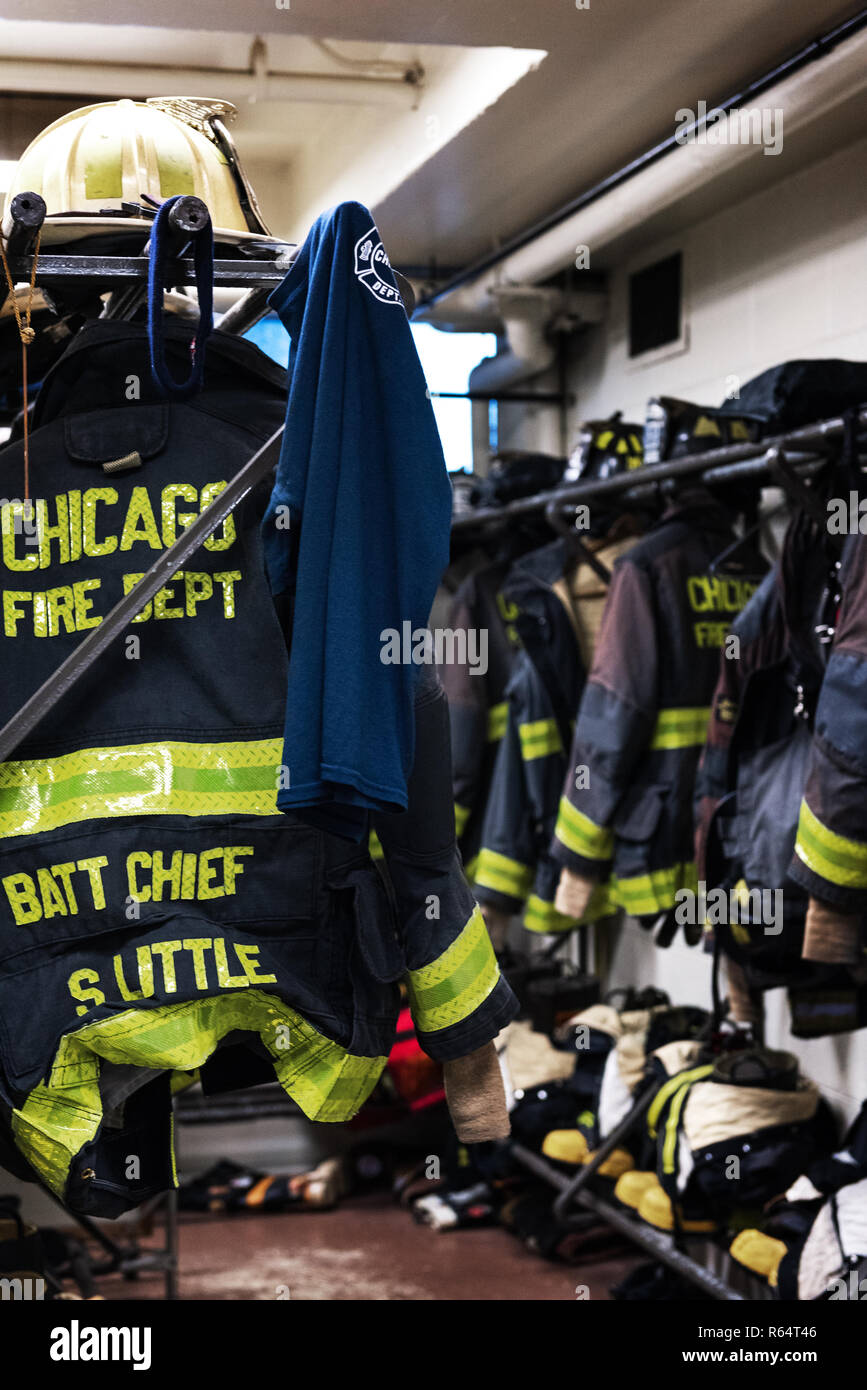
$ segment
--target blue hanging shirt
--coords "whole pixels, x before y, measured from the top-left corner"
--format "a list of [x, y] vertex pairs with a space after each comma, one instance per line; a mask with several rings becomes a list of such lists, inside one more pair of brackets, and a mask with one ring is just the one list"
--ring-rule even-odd
[[278, 806], [334, 833], [361, 840], [371, 811], [405, 810], [414, 749], [414, 692], [418, 666], [382, 660], [395, 650], [394, 633], [408, 649], [407, 634], [425, 628], [437, 585], [450, 556], [451, 488], [425, 380], [403, 304], [371, 213], [352, 201], [323, 214], [313, 226], [293, 266], [269, 301], [290, 333], [289, 392], [286, 427], [273, 493], [263, 525], [265, 556], [272, 593], [292, 596], [293, 616], [283, 760], [289, 783], [278, 791]]

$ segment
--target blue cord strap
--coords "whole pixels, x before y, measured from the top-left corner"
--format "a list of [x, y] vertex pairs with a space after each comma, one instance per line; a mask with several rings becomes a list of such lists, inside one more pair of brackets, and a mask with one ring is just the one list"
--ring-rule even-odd
[[169, 371], [165, 356], [163, 325], [163, 302], [165, 271], [169, 244], [168, 214], [180, 194], [161, 202], [152, 226], [148, 272], [147, 318], [151, 373], [154, 383], [161, 394], [180, 399], [187, 399], [200, 389], [204, 371], [205, 345], [213, 327], [213, 273], [214, 263], [213, 230], [210, 223], [193, 235], [195, 275], [199, 306], [199, 319], [193, 344], [193, 361], [189, 376], [182, 382], [176, 381]]

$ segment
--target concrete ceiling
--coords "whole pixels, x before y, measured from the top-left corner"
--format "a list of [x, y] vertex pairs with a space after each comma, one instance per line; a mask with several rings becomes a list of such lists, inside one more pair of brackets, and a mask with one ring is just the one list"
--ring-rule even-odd
[[[737, 0], [736, 6], [720, 5], [717, 0], [655, 0], [651, 7], [639, 0], [621, 0], [578, 12], [565, 1], [527, 8], [539, 28], [532, 43], [549, 47], [549, 57], [394, 192], [376, 211], [395, 260], [428, 255], [442, 263], [465, 264], [553, 210], [673, 132], [677, 108], [692, 107], [703, 97], [710, 105], [733, 94], [811, 38], [853, 12], [853, 5], [811, 0], [810, 6], [793, 6], [786, 0]], [[528, 35], [528, 12], [514, 21]], [[550, 35], [556, 14], [557, 38]]]
[[[152, 0], [145, 11], [137, 0], [78, 0], [61, 5], [42, 0], [39, 20], [103, 26], [104, 45], [86, 44], [92, 62], [155, 61], [153, 46], [144, 54], [121, 26], [146, 24], [149, 33], [169, 30], [156, 42], [165, 62], [187, 63], [200, 28], [199, 62], [215, 69], [245, 69], [253, 36], [266, 38], [271, 68], [297, 67], [307, 38], [329, 38], [357, 56], [421, 57], [431, 77], [413, 111], [296, 103], [242, 111], [236, 135], [243, 156], [248, 138], [250, 163], [264, 205], [283, 234], [298, 234], [298, 224], [338, 195], [351, 196], [354, 169], [363, 185], [355, 195], [371, 203], [396, 263], [458, 266], [478, 257], [672, 132], [677, 108], [722, 100], [800, 46], [855, 11], [852, 3], [811, 0], [808, 7], [785, 0], [738, 0], [734, 7], [707, 0], [591, 0], [585, 10], [569, 0], [355, 0], [292, 0], [290, 9], [278, 8], [279, 0], [240, 0], [215, 7], [212, 0]], [[547, 57], [523, 76], [511, 72], [501, 91], [472, 106], [470, 88], [480, 80], [465, 49], [511, 48], [545, 50]], [[32, 57], [45, 53], [31, 0], [4, 0], [3, 19], [26, 21]], [[466, 103], [455, 120], [456, 80], [463, 76]], [[356, 50], [352, 40], [377, 47]], [[303, 67], [311, 67], [309, 43]], [[440, 138], [424, 138], [435, 127]]]

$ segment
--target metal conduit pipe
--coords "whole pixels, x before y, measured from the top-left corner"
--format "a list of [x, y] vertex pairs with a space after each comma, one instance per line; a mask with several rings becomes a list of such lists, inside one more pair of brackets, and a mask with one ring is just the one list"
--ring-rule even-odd
[[[634, 473], [617, 474], [605, 479], [569, 484], [509, 503], [501, 507], [480, 508], [454, 521], [452, 529], [457, 531], [486, 522], [540, 511], [553, 501], [563, 506], [581, 503], [596, 497], [622, 493], [631, 497], [640, 489], [651, 489], [669, 479], [695, 476], [709, 482], [728, 481], [736, 477], [761, 476], [770, 473], [768, 457], [774, 450], [783, 451], [797, 467], [811, 469], [844, 430], [844, 419], [836, 417], [757, 442], [732, 445], [640, 468], [641, 482], [636, 482]], [[859, 411], [858, 424], [867, 427], [867, 409]]]
[[[576, 246], [590, 246], [595, 253], [614, 239], [644, 224], [653, 215], [671, 207], [728, 170], [755, 156], [755, 147], [744, 144], [701, 145], [686, 139], [690, 131], [684, 130], [672, 134], [539, 221], [435, 287], [420, 286], [417, 319], [466, 329], [491, 318], [494, 290], [506, 284], [533, 284], [574, 263]], [[789, 134], [863, 89], [867, 67], [867, 9], [860, 10], [855, 16], [814, 40], [712, 109], [728, 111], [747, 108], [756, 98], [783, 110], [786, 130]]]
[[553, 311], [552, 293], [534, 288], [517, 287], [497, 295], [498, 306], [505, 328], [507, 347], [505, 351], [483, 359], [469, 375], [468, 390], [493, 394], [544, 372], [554, 363], [557, 350], [544, 331]]

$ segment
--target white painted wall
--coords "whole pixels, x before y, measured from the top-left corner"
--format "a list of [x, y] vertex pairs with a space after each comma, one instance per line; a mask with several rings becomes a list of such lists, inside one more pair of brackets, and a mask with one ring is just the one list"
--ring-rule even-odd
[[[568, 384], [578, 399], [568, 414], [570, 445], [581, 419], [602, 417], [619, 408], [627, 419], [643, 422], [646, 399], [658, 393], [680, 396], [707, 404], [720, 404], [727, 391], [726, 377], [737, 374], [743, 382], [773, 364], [794, 357], [867, 357], [867, 140], [863, 140], [790, 177], [773, 188], [686, 230], [682, 236], [643, 248], [641, 262], [683, 249], [688, 346], [684, 352], [644, 365], [629, 363], [625, 293], [630, 262], [613, 267], [610, 279], [610, 316], [579, 341]], [[842, 1119], [850, 1119], [867, 1093], [867, 1031], [807, 1042], [792, 1038], [788, 1028], [788, 1004], [783, 990], [766, 996], [766, 1042], [796, 1052], [806, 1072], [817, 1080]], [[667, 950], [657, 949], [635, 922], [628, 921], [610, 933], [610, 986], [654, 984], [667, 990], [674, 1001], [710, 1005], [710, 957], [699, 948], [689, 949], [679, 939]], [[528, 447], [550, 447], [553, 411], [535, 408], [513, 432]]]
[[674, 237], [642, 249], [642, 264], [679, 249], [683, 251], [687, 350], [645, 365], [628, 359], [627, 322], [627, 279], [631, 262], [613, 268], [610, 279], [610, 313], [605, 323], [587, 330], [569, 386], [578, 396], [569, 421], [573, 431], [581, 419], [606, 415], [620, 407], [626, 419], [643, 420], [646, 400], [657, 393], [681, 396], [706, 404], [720, 404], [727, 393], [727, 378], [734, 374], [744, 382], [771, 365], [795, 356], [867, 358], [867, 140], [862, 140]]

